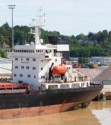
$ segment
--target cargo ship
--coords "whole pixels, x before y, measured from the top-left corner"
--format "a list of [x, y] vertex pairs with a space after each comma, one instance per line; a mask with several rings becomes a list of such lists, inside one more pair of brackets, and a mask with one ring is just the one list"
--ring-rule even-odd
[[[94, 98], [99, 94], [103, 87], [103, 86], [104, 85], [91, 83], [91, 82], [87, 77], [83, 75], [80, 77], [75, 77], [74, 78], [72, 65], [63, 60], [63, 58], [62, 53], [58, 52], [57, 47], [57, 45], [47, 44], [43, 44], [43, 40], [41, 39], [40, 38], [40, 30], [42, 26], [41, 20], [42, 16], [39, 16], [39, 21], [31, 28], [31, 32], [35, 37], [35, 41], [30, 43], [30, 44], [19, 45], [15, 45], [12, 52], [9, 53], [9, 56], [12, 60], [12, 80], [10, 81], [1, 81], [0, 84], [0, 119], [14, 118], [23, 117], [28, 117], [44, 115], [54, 113], [67, 111], [75, 109], [78, 105], [82, 107], [83, 108], [87, 107]], [[66, 47], [64, 44], [64, 47], [68, 48], [68, 44]]]

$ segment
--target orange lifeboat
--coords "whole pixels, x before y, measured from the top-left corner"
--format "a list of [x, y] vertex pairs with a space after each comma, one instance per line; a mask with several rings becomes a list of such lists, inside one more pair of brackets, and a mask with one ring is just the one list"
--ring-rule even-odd
[[67, 72], [67, 68], [66, 65], [62, 64], [58, 66], [54, 66], [52, 70], [52, 74], [65, 74]]

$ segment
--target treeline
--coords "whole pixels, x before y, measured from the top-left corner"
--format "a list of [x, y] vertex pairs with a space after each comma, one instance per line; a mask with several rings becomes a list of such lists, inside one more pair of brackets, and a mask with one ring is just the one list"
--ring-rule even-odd
[[[44, 43], [49, 43], [48, 36], [58, 36], [56, 37], [61, 38], [66, 41], [67, 41], [70, 46], [70, 55], [73, 57], [83, 57], [100, 56], [111, 56], [111, 31], [108, 32], [107, 30], [100, 31], [96, 33], [94, 33], [90, 32], [88, 35], [80, 34], [76, 36], [72, 35], [73, 36], [65, 36], [60, 34], [59, 32], [55, 31], [52, 32], [48, 31], [44, 31], [43, 28], [41, 32], [41, 36], [44, 40]], [[14, 44], [16, 45], [18, 44], [31, 43], [29, 42], [34, 41], [34, 36], [31, 34], [29, 34], [30, 30], [30, 27], [26, 26], [18, 26], [18, 25], [14, 27]], [[8, 24], [7, 22], [0, 27], [0, 56], [5, 57], [6, 57], [6, 55], [3, 50], [5, 50], [2, 48], [11, 48], [11, 32], [12, 34], [11, 28]]]
[[[83, 57], [99, 56], [111, 56], [111, 31], [109, 32], [106, 30], [102, 31], [100, 31], [96, 33], [92, 33], [91, 31], [88, 35], [81, 34], [76, 36], [77, 37], [72, 36], [73, 38], [70, 37], [69, 40], [71, 43], [71, 54], [72, 56], [76, 56], [77, 58], [77, 56], [81, 57], [85, 56]], [[72, 40], [70, 39], [75, 40], [71, 42], [71, 41]]]

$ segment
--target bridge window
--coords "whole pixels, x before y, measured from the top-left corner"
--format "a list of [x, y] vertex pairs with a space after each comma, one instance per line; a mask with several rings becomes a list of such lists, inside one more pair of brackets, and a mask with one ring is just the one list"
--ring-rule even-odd
[[37, 69], [35, 68], [37, 67], [33, 67], [33, 70]]
[[21, 66], [21, 69], [24, 69], [24, 66]]
[[18, 58], [15, 58], [15, 60], [18, 60]]
[[33, 61], [36, 61], [35, 57], [34, 59], [33, 57]]
[[41, 76], [41, 79], [45, 79], [45, 76]]
[[29, 69], [29, 66], [26, 66], [26, 69]]
[[23, 74], [20, 74], [20, 77], [23, 77]]
[[55, 62], [57, 62], [57, 59], [55, 59]]
[[29, 58], [26, 58], [26, 61], [29, 61]]
[[15, 77], [18, 75], [14, 74], [14, 78]]
[[15, 69], [18, 69], [18, 66], [15, 66]]
[[27, 75], [30, 79], [31, 75], [30, 74]]

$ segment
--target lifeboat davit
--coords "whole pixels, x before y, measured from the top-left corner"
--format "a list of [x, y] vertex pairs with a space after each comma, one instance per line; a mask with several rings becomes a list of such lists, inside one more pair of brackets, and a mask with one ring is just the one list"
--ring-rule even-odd
[[62, 64], [58, 66], [54, 66], [52, 70], [52, 74], [65, 74], [67, 72], [67, 68], [66, 65]]

